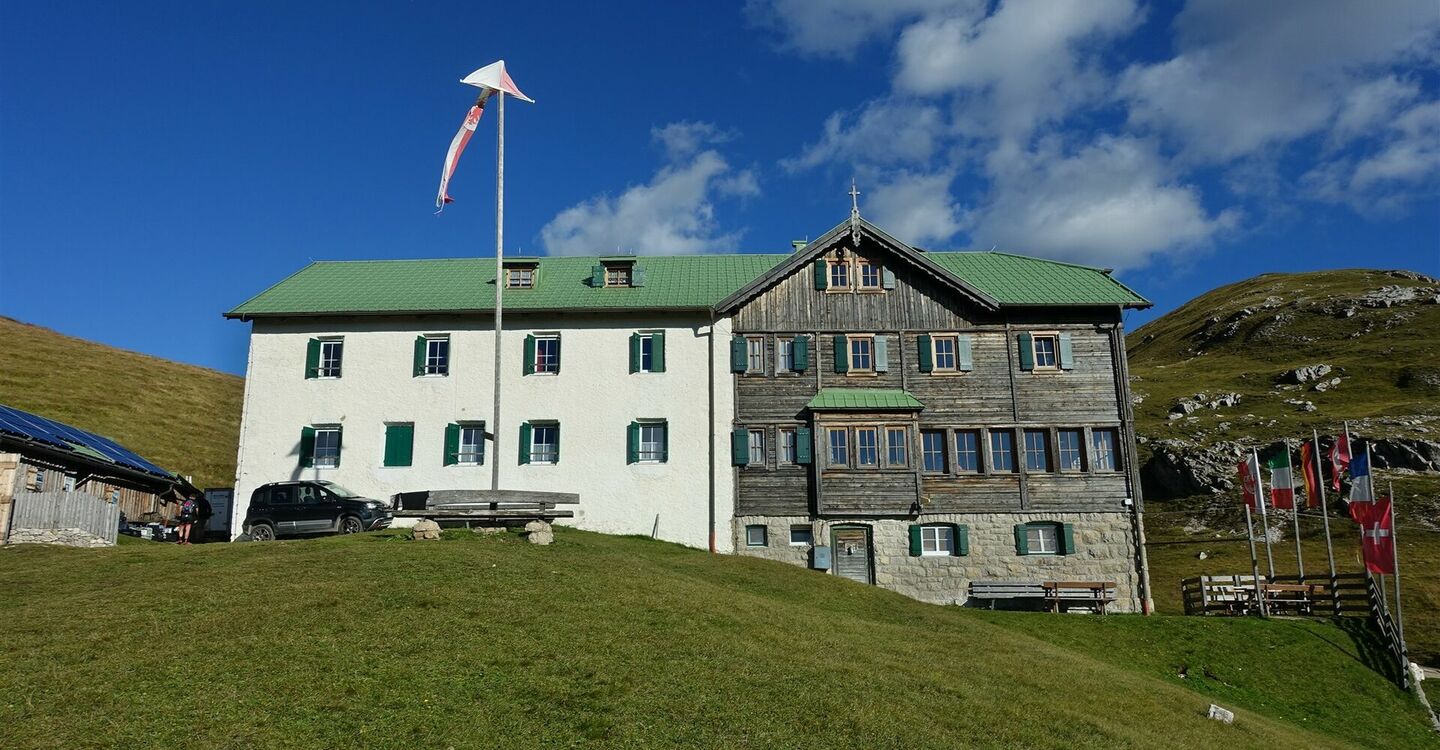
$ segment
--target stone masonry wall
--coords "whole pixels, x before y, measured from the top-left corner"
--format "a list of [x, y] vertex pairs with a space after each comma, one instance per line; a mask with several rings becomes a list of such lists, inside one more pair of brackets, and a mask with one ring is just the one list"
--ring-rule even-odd
[[10, 544], [41, 544], [80, 547], [102, 547], [113, 546], [110, 542], [80, 529], [68, 528], [60, 529], [13, 529], [8, 540]]
[[[789, 545], [791, 525], [812, 525], [815, 544], [828, 545], [832, 525], [861, 525], [871, 527], [876, 584], [919, 600], [939, 604], [988, 606], [988, 602], [968, 602], [969, 583], [975, 579], [1075, 580], [1114, 581], [1117, 587], [1112, 612], [1139, 612], [1137, 562], [1130, 516], [1120, 513], [998, 514], [928, 514], [917, 519], [836, 519], [814, 520], [807, 517], [739, 516], [732, 521], [736, 553], [808, 566], [810, 545]], [[1033, 521], [1071, 523], [1074, 529], [1075, 553], [1070, 555], [1016, 555], [1013, 525]], [[965, 556], [909, 556], [909, 526], [918, 523], [951, 523], [969, 526], [969, 554]], [[769, 543], [766, 547], [748, 547], [745, 538], [746, 525], [765, 524]]]

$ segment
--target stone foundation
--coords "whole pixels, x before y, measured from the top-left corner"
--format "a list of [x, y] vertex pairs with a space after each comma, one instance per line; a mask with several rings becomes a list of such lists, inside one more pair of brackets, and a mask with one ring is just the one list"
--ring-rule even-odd
[[[1122, 513], [998, 513], [994, 514], [928, 514], [915, 519], [814, 519], [803, 516], [741, 516], [733, 519], [732, 528], [737, 553], [809, 567], [811, 545], [790, 545], [790, 528], [795, 525], [810, 525], [816, 545], [829, 545], [831, 527], [839, 525], [870, 527], [875, 584], [929, 603], [989, 606], [989, 601], [970, 601], [968, 594], [971, 579], [999, 579], [1113, 581], [1116, 585], [1116, 601], [1108, 608], [1113, 612], [1139, 612], [1137, 560], [1130, 515]], [[1017, 555], [1013, 525], [1034, 521], [1073, 524], [1075, 552], [1069, 555]], [[909, 551], [909, 526], [928, 523], [962, 524], [968, 527], [969, 555], [958, 556], [910, 556]], [[766, 525], [768, 544], [763, 547], [746, 546], [746, 526]]]
[[14, 544], [42, 544], [92, 548], [112, 546], [111, 542], [79, 529], [68, 528], [64, 529], [12, 529], [7, 543]]

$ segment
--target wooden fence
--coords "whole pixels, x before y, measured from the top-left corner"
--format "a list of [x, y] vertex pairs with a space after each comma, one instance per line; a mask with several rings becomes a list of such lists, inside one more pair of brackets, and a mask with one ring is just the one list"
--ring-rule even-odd
[[118, 505], [85, 493], [77, 492], [52, 491], [48, 492], [16, 492], [8, 533], [10, 541], [34, 541], [48, 533], [71, 529], [79, 530], [111, 545], [115, 544], [118, 532], [120, 509]]
[[[1328, 575], [1309, 575], [1303, 581], [1297, 576], [1260, 577], [1260, 590], [1270, 608], [1288, 614], [1306, 614], [1320, 616], [1355, 616], [1368, 617], [1372, 614], [1367, 578], [1364, 573], [1341, 573], [1331, 582]], [[1185, 578], [1181, 584], [1184, 609], [1187, 615], [1228, 614], [1232, 615], [1257, 614], [1256, 581], [1251, 575], [1208, 575]]]
[[1370, 617], [1375, 624], [1382, 641], [1399, 668], [1398, 683], [1403, 688], [1407, 688], [1409, 680], [1409, 667], [1408, 650], [1388, 609], [1386, 600], [1375, 578], [1367, 576], [1365, 582], [1369, 601]]

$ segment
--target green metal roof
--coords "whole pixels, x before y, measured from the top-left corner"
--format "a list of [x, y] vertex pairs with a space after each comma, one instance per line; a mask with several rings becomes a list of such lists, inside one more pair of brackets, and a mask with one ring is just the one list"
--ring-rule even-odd
[[841, 387], [839, 388], [823, 388], [807, 403], [807, 407], [813, 410], [915, 410], [922, 409], [923, 405], [906, 391], [899, 389], [886, 389]]
[[[495, 273], [493, 257], [425, 260], [316, 261], [228, 312], [227, 317], [295, 316], [302, 315], [468, 312], [493, 310]], [[679, 256], [640, 256], [635, 259], [646, 275], [644, 286], [632, 288], [593, 288], [588, 282], [600, 256], [531, 258], [538, 266], [534, 289], [505, 290], [507, 311], [585, 310], [704, 309], [713, 306], [786, 259], [789, 254], [730, 254]], [[925, 257], [1005, 305], [1117, 305], [1143, 307], [1151, 304], [1100, 269], [998, 252], [928, 252]]]

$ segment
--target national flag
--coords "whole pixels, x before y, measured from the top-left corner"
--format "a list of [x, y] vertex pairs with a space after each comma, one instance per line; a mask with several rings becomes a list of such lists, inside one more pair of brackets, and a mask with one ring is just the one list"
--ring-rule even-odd
[[1306, 494], [1306, 507], [1316, 508], [1321, 506], [1320, 489], [1322, 481], [1319, 475], [1320, 466], [1315, 459], [1313, 443], [1307, 441], [1301, 445], [1301, 474]]
[[454, 201], [448, 194], [448, 184], [456, 169], [460, 157], [473, 134], [483, 113], [485, 104], [489, 94], [487, 90], [470, 109], [450, 145], [442, 169], [442, 176], [436, 198], [436, 208], [443, 210], [444, 205]]
[[1360, 453], [1352, 458], [1350, 465], [1351, 486], [1348, 499], [1349, 505], [1348, 509], [1351, 516], [1358, 523], [1363, 523], [1362, 519], [1373, 504], [1375, 500], [1368, 453]]
[[1381, 497], [1377, 501], [1366, 504], [1369, 508], [1360, 521], [1362, 528], [1362, 547], [1365, 566], [1370, 573], [1395, 573], [1395, 556], [1393, 518], [1393, 506], [1389, 497]]
[[1266, 462], [1271, 472], [1271, 494], [1272, 507], [1289, 510], [1294, 509], [1294, 494], [1288, 446], [1283, 453], [1272, 457]]
[[1238, 472], [1241, 480], [1244, 503], [1253, 510], [1257, 507], [1259, 468], [1254, 455], [1238, 464]]
[[1343, 434], [1336, 437], [1335, 441], [1329, 453], [1329, 457], [1332, 467], [1332, 489], [1338, 493], [1341, 488], [1341, 474], [1349, 466], [1351, 459], [1348, 434]]

